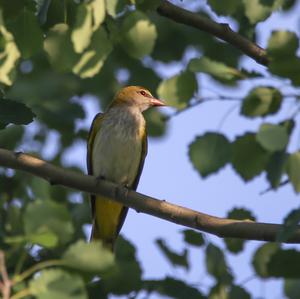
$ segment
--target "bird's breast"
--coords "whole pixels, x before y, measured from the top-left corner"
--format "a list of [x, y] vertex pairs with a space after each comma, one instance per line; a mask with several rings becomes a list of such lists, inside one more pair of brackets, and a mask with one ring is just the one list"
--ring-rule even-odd
[[92, 157], [93, 171], [95, 176], [101, 176], [108, 180], [121, 184], [131, 186], [133, 183], [136, 177], [141, 159], [142, 149], [142, 139], [144, 136], [145, 131], [144, 122], [138, 119], [132, 120], [133, 119], [126, 120], [119, 117], [114, 120], [112, 116], [111, 118], [104, 119], [100, 129], [97, 133], [95, 139], [92, 152]]

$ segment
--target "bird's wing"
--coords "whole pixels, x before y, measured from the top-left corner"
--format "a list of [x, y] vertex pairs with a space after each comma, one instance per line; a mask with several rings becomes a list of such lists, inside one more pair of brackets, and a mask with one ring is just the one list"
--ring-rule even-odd
[[[93, 175], [92, 155], [92, 151], [94, 142], [96, 135], [99, 130], [100, 129], [103, 118], [104, 113], [98, 113], [94, 118], [89, 132], [87, 146], [87, 167], [88, 173], [89, 175]], [[91, 205], [92, 217], [94, 220], [95, 208], [95, 201], [96, 197], [95, 195], [91, 195]]]
[[[140, 162], [137, 174], [133, 183], [131, 187], [132, 190], [136, 190], [138, 185], [141, 174], [143, 169], [144, 163], [147, 153], [147, 146], [148, 148], [147, 141], [147, 133], [145, 128], [144, 134], [142, 138], [142, 150], [141, 155]], [[121, 212], [117, 229], [117, 233], [118, 235], [123, 225], [129, 208], [124, 206]]]

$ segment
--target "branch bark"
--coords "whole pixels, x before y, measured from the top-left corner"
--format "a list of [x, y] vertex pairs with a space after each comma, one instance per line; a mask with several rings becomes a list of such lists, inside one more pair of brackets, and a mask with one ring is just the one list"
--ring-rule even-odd
[[184, 24], [198, 29], [204, 31], [225, 41], [237, 48], [250, 57], [254, 59], [258, 63], [267, 66], [269, 61], [266, 50], [262, 48], [253, 42], [242, 36], [236, 32], [232, 30], [228, 24], [218, 23], [202, 16], [179, 7], [173, 4], [166, 0], [162, 0], [162, 3], [158, 6], [157, 11], [160, 15], [168, 18], [176, 22]]
[[[239, 238], [248, 240], [275, 241], [278, 232], [283, 226], [278, 224], [258, 223], [247, 220], [236, 220], [220, 218], [209, 215], [170, 203], [164, 200], [159, 200], [128, 189], [110, 182], [103, 180], [99, 180], [92, 176], [84, 175], [55, 166], [40, 159], [21, 153], [16, 153], [4, 149], [0, 149], [0, 166], [24, 171], [47, 180], [52, 184], [57, 184], [93, 194], [99, 194], [121, 203], [140, 212], [148, 214], [168, 221], [201, 231], [207, 232], [223, 238]], [[300, 225], [296, 232], [286, 243], [300, 243]]]

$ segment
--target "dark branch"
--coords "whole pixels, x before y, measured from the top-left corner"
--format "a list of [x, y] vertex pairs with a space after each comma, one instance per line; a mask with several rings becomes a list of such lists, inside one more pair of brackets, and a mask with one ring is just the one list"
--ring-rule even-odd
[[[63, 169], [41, 160], [25, 154], [19, 154], [17, 155], [13, 152], [4, 149], [0, 149], [0, 166], [22, 170], [37, 176], [64, 186], [93, 194], [99, 194], [121, 203], [138, 211], [178, 224], [198, 230], [213, 234], [223, 238], [238, 238], [250, 240], [275, 241], [278, 232], [282, 227], [282, 225], [274, 224], [261, 223], [245, 220], [239, 220], [225, 219], [212, 216], [183, 207], [169, 203], [164, 200], [159, 200], [139, 193], [107, 181], [99, 180], [92, 176], [83, 175], [72, 171]], [[300, 243], [300, 226], [293, 236], [286, 243]]]
[[157, 9], [157, 12], [162, 16], [166, 17], [175, 21], [176, 22], [191, 26], [211, 34], [225, 41], [239, 49], [244, 53], [253, 59], [260, 64], [267, 66], [269, 62], [267, 55], [266, 50], [258, 46], [258, 45], [237, 33], [230, 28], [228, 24], [220, 23], [215, 22], [198, 14], [189, 11], [174, 5], [166, 0], [163, 0]]

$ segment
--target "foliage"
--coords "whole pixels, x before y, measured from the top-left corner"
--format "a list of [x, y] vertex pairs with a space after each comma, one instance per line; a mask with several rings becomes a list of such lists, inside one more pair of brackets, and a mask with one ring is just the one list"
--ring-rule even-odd
[[[248, 182], [264, 174], [271, 189], [278, 189], [285, 182], [292, 185], [296, 193], [300, 193], [300, 150], [290, 146], [297, 137], [297, 117], [299, 113], [299, 94], [300, 74], [299, 39], [296, 33], [280, 29], [271, 33], [267, 43], [268, 69], [256, 71], [246, 69], [242, 61], [242, 52], [208, 34], [159, 16], [156, 11], [161, 1], [133, 0], [25, 0], [0, 0], [0, 146], [10, 149], [30, 148], [33, 154], [43, 156], [53, 135], [57, 136], [54, 152], [47, 159], [56, 164], [64, 164], [63, 157], [75, 144], [86, 141], [88, 127], [78, 128], [79, 121], [86, 119], [86, 102], [88, 97], [94, 97], [95, 102], [105, 108], [117, 90], [123, 85], [144, 85], [166, 101], [176, 111], [166, 117], [161, 111], [150, 111], [146, 114], [149, 135], [156, 137], [166, 136], [169, 119], [181, 112], [210, 100], [236, 100], [239, 106], [241, 119], [245, 121], [260, 120], [256, 129], [229, 138], [220, 132], [205, 132], [191, 140], [188, 153], [190, 161], [199, 175], [205, 178], [220, 171], [227, 165], [231, 166], [244, 182]], [[201, 263], [191, 264], [190, 251], [201, 251], [204, 256], [206, 271], [212, 282], [204, 290], [201, 285], [168, 275], [152, 279], [145, 278], [133, 244], [123, 238], [119, 238], [115, 257], [99, 243], [85, 243], [84, 225], [90, 222], [88, 203], [81, 194], [76, 202], [72, 191], [45, 183], [36, 178], [0, 168], [0, 248], [5, 254], [7, 270], [12, 281], [12, 294], [19, 298], [103, 298], [119, 295], [135, 298], [155, 296], [174, 298], [251, 298], [251, 294], [241, 285], [228, 263], [228, 252], [235, 254], [243, 252], [246, 243], [242, 240], [224, 239], [226, 247], [218, 246], [193, 230], [182, 230], [182, 249], [175, 249], [163, 239], [158, 239], [155, 244], [170, 265], [188, 273]], [[215, 19], [219, 16], [234, 20], [238, 33], [256, 43], [257, 24], [267, 20], [278, 10], [295, 13], [295, 0], [230, 0], [226, 1], [208, 0], [206, 4], [178, 2], [179, 5], [208, 19]], [[291, 299], [299, 298], [300, 270], [294, 266], [300, 262], [299, 252], [294, 249], [286, 249], [277, 244], [264, 244], [258, 248], [253, 257], [252, 264], [256, 277], [266, 279], [274, 277], [284, 279], [284, 294]], [[211, 85], [238, 91], [243, 84], [252, 87], [238, 98], [215, 95], [206, 100], [202, 78], [208, 79]], [[300, 220], [300, 209], [293, 209], [285, 218], [283, 228], [276, 237], [279, 242], [287, 240], [292, 236]], [[251, 211], [238, 208], [228, 212], [227, 218], [255, 221]], [[291, 113], [282, 117], [281, 111], [289, 98], [294, 99]], [[289, 94], [280, 88], [282, 82], [288, 86]]]

